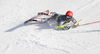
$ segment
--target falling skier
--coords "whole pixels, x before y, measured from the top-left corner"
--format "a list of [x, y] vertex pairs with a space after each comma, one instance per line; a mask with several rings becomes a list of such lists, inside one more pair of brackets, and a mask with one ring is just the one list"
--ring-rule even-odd
[[[25, 24], [31, 21], [39, 22], [40, 24], [41, 22], [46, 22], [46, 21], [49, 21], [50, 19], [56, 19], [56, 22], [57, 22], [57, 27], [56, 27], [57, 29], [66, 29], [67, 30], [71, 28], [75, 28], [76, 26], [80, 24], [75, 20], [75, 18], [73, 18], [73, 12], [72, 11], [67, 11], [65, 15], [57, 14], [56, 12], [49, 12], [49, 10], [45, 11], [45, 12], [40, 12], [40, 13], [38, 13], [38, 15], [26, 21], [25, 21]], [[40, 18], [39, 18], [40, 17]], [[40, 20], [39, 20], [40, 19]]]
[[80, 24], [74, 19], [76, 18], [73, 18], [73, 12], [71, 11], [67, 11], [65, 15], [60, 15], [58, 16], [56, 22], [57, 20], [58, 24], [57, 29], [67, 29], [74, 28], [78, 25]]

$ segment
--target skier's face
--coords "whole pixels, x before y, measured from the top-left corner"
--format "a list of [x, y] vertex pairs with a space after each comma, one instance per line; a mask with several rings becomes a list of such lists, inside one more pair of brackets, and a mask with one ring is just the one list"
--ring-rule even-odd
[[68, 23], [72, 17], [66, 15], [65, 19]]
[[65, 19], [68, 23], [70, 20], [71, 19], [65, 18]]

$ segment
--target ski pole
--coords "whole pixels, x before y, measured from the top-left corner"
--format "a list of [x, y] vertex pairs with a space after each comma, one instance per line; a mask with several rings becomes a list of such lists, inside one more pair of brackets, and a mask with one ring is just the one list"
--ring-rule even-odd
[[78, 22], [82, 21], [82, 20], [81, 18]]
[[96, 21], [94, 22], [86, 23], [81, 25], [77, 25], [77, 27], [87, 25], [97, 23], [99, 23], [100, 21]]

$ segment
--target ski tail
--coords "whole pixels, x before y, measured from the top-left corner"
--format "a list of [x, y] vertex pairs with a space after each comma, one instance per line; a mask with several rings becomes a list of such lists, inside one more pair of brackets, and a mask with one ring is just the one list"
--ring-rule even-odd
[[[23, 23], [25, 24], [30, 22], [32, 21], [31, 20], [29, 20], [28, 20]], [[37, 23], [37, 20], [32, 20], [33, 21], [36, 21]]]
[[45, 11], [43, 12], [45, 13], [41, 12], [37, 14], [39, 15], [37, 15], [34, 17], [33, 17], [30, 19], [24, 22], [24, 24], [34, 21], [38, 23], [40, 23], [40, 21], [36, 20], [33, 19], [40, 17], [41, 15], [45, 15], [46, 13], [49, 14], [49, 10], [47, 10]]

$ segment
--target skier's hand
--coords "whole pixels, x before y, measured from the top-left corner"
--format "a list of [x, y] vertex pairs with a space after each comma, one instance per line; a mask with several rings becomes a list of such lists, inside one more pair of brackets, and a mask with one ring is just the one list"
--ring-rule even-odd
[[57, 26], [57, 29], [64, 29], [64, 26]]
[[62, 29], [66, 30], [70, 29], [70, 27], [64, 26], [57, 26], [57, 29]]
[[76, 26], [80, 24], [78, 23], [77, 21], [75, 24]]

